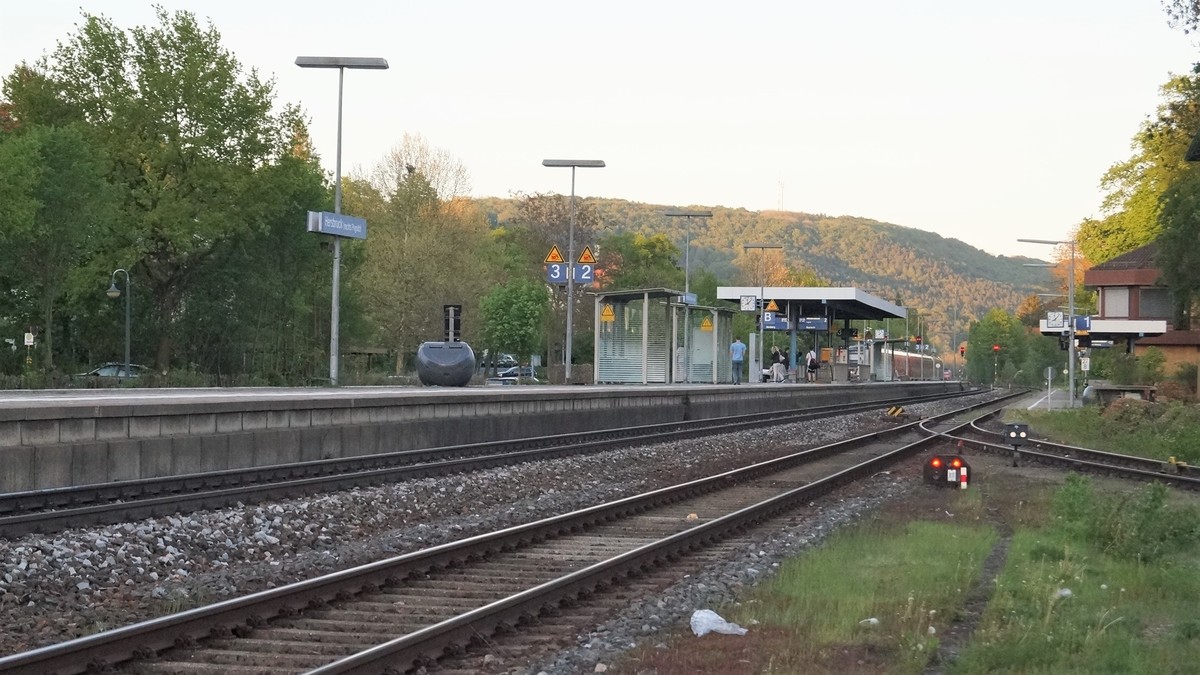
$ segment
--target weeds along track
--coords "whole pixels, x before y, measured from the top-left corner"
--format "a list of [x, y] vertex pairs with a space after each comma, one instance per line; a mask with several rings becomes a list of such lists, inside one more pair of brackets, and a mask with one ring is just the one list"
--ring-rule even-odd
[[995, 421], [998, 412], [982, 416], [957, 436], [946, 435], [947, 439], [960, 442], [975, 450], [1012, 457], [1014, 462], [1026, 465], [1039, 465], [1130, 480], [1159, 482], [1173, 487], [1195, 490], [1200, 489], [1200, 469], [1189, 465], [1062, 444], [1042, 439], [1028, 439], [1017, 450], [1005, 443], [1006, 439], [1000, 423]]
[[782, 424], [897, 405], [908, 405], [978, 393], [971, 390], [942, 395], [811, 408], [789, 412], [750, 415], [529, 438], [276, 465], [244, 469], [23, 492], [0, 494], [0, 537], [13, 538], [30, 533], [50, 533], [69, 527], [112, 524], [177, 513], [294, 497], [391, 482], [451, 474], [634, 445], [723, 433], [770, 424]]
[[471, 644], [486, 643], [493, 655], [523, 663], [543, 653], [551, 642], [596, 624], [598, 615], [629, 597], [675, 580], [691, 566], [720, 555], [748, 532], [784, 516], [836, 487], [873, 474], [895, 461], [944, 440], [944, 436], [968, 424], [975, 408], [1003, 405], [993, 401], [686, 483], [377, 562], [314, 579], [0, 659], [0, 673], [78, 673], [95, 666], [121, 664], [122, 673], [399, 673], [438, 666], [471, 671]]

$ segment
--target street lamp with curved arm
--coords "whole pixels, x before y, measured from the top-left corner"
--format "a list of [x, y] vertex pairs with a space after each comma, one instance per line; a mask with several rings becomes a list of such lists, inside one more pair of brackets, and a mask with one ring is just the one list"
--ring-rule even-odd
[[123, 374], [119, 374], [118, 378], [131, 376], [130, 336], [131, 320], [131, 279], [128, 271], [122, 268], [118, 268], [112, 272], [109, 288], [106, 293], [109, 298], [116, 299], [122, 294], [115, 282], [117, 273], [123, 273], [125, 277], [125, 322], [124, 369]]

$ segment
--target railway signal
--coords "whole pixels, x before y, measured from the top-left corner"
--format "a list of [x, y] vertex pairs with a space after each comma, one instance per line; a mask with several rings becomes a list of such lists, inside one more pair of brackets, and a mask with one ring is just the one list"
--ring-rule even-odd
[[1019, 448], [1027, 442], [1029, 434], [1029, 429], [1027, 424], [1019, 423], [1009, 423], [1005, 424], [1004, 437], [1009, 444], [1013, 446], [1013, 454], [1012, 459], [1014, 467], [1018, 465], [1019, 455]]
[[925, 464], [923, 474], [926, 482], [942, 487], [957, 487], [961, 489], [968, 489], [970, 474], [969, 466], [963, 457], [956, 455], [933, 455]]

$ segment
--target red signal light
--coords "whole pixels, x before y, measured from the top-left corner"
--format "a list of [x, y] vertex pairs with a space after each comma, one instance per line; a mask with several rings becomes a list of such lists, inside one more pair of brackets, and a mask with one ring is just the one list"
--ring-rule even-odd
[[962, 461], [958, 458], [954, 458], [951, 462], [951, 467], [954, 468], [960, 468], [962, 465]]
[[998, 344], [994, 344], [992, 348], [994, 352], [998, 352], [1000, 351], [1000, 347]]
[[934, 457], [931, 461], [931, 465], [935, 468], [940, 468], [942, 464], [941, 457]]
[[965, 356], [965, 346], [960, 346], [959, 350], [960, 354], [960, 356]]

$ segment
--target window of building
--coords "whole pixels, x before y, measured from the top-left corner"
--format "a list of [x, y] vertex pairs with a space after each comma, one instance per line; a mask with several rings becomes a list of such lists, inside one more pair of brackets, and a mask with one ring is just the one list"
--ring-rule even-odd
[[1170, 317], [1171, 307], [1168, 290], [1164, 288], [1141, 288], [1139, 302], [1139, 319], [1166, 319]]
[[1129, 318], [1129, 289], [1125, 287], [1107, 287], [1102, 289], [1102, 300], [1103, 304], [1102, 313], [1105, 318]]

